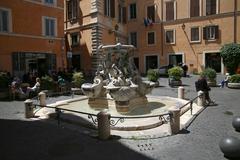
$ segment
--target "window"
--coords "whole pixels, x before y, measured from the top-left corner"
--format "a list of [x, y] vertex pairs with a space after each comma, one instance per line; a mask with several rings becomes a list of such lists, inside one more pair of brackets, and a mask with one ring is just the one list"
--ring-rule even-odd
[[55, 2], [55, 0], [44, 0], [44, 3], [53, 5]]
[[190, 17], [195, 17], [200, 16], [200, 11], [199, 0], [190, 0]]
[[218, 39], [219, 35], [219, 27], [217, 26], [207, 26], [203, 28], [203, 39], [208, 40], [214, 40]]
[[73, 33], [71, 34], [72, 46], [76, 46], [79, 45], [79, 33]]
[[120, 5], [118, 5], [118, 10], [119, 12], [118, 17], [119, 15], [118, 22], [120, 23], [124, 23], [125, 25], [126, 21], [126, 7], [124, 7]]
[[169, 30], [165, 31], [165, 42], [169, 44], [174, 44], [175, 42], [175, 31], [173, 30]]
[[104, 15], [114, 18], [115, 16], [115, 0], [104, 0]]
[[166, 2], [166, 21], [173, 20], [174, 20], [174, 16], [175, 18], [174, 13], [175, 15], [174, 10], [174, 3], [176, 2]]
[[78, 10], [78, 1], [76, 0], [69, 0], [71, 1], [67, 1], [67, 16], [68, 20], [72, 20], [77, 18]]
[[147, 18], [151, 19], [153, 23], [154, 21], [155, 23], [155, 7], [153, 4], [152, 6], [148, 6], [147, 9]]
[[206, 0], [206, 15], [211, 15], [216, 14], [216, 9], [217, 5], [216, 7], [217, 3], [216, 5], [216, 0]]
[[136, 48], [137, 46], [137, 32], [131, 32], [130, 35], [129, 40], [129, 44], [134, 45]]
[[10, 14], [9, 10], [0, 8], [0, 32], [8, 32], [10, 31], [10, 27], [9, 24], [10, 26], [9, 22], [10, 24], [9, 20], [10, 18]]
[[148, 41], [148, 45], [152, 45], [155, 44], [155, 32], [148, 32], [147, 35]]
[[129, 9], [130, 16], [129, 14], [130, 18], [131, 19], [136, 19], [136, 13], [137, 15], [136, 10], [136, 3], [132, 3], [134, 4], [130, 4]]
[[200, 41], [200, 37], [199, 34], [200, 36], [199, 32], [199, 30], [200, 32], [199, 27], [195, 27], [191, 28], [191, 42], [199, 42]]
[[57, 29], [56, 24], [56, 18], [48, 17], [43, 17], [43, 34], [46, 36], [55, 37], [57, 32], [56, 29]]

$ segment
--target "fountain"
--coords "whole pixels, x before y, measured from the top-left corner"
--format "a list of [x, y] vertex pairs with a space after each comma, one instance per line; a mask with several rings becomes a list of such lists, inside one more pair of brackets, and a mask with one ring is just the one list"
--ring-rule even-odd
[[[41, 117], [55, 112], [55, 110], [50, 107], [56, 108], [74, 116], [66, 116], [68, 121], [77, 121], [86, 126], [90, 126], [97, 121], [92, 117], [97, 115], [103, 111], [110, 115], [111, 119], [111, 122], [118, 122], [122, 119], [129, 119], [123, 123], [111, 123], [111, 129], [113, 134], [123, 136], [124, 138], [124, 131], [133, 131], [127, 133], [126, 137], [137, 136], [142, 136], [142, 132], [133, 132], [137, 130], [144, 130], [144, 134], [148, 135], [152, 135], [151, 128], [161, 136], [165, 136], [170, 134], [166, 129], [170, 127], [164, 120], [170, 117], [169, 110], [172, 114], [174, 116], [178, 115], [179, 120], [174, 120], [170, 126], [175, 123], [178, 127], [176, 131], [188, 124], [194, 114], [197, 114], [203, 107], [195, 104], [185, 100], [180, 98], [176, 98], [165, 96], [153, 96], [149, 94], [153, 89], [157, 83], [143, 79], [136, 68], [133, 61], [135, 47], [131, 45], [123, 45], [119, 43], [115, 45], [102, 45], [97, 48], [99, 64], [92, 83], [85, 83], [80, 87], [85, 95], [79, 97], [56, 102], [51, 104], [46, 104], [51, 108], [42, 109], [38, 116]], [[45, 101], [40, 99], [40, 103]], [[165, 117], [159, 115], [167, 115]], [[186, 106], [183, 108], [180, 106]]]
[[94, 83], [87, 83], [83, 84], [81, 88], [84, 94], [89, 98], [88, 103], [92, 108], [97, 109], [105, 108], [108, 109], [112, 107], [116, 108], [117, 111], [121, 113], [127, 113], [134, 109], [138, 107], [148, 107], [147, 102], [148, 103], [146, 95], [151, 92], [155, 85], [155, 83], [150, 81], [143, 81], [138, 72], [133, 62], [134, 46], [130, 45], [122, 45], [119, 43], [115, 45], [110, 45], [104, 46], [102, 45], [98, 47], [98, 53], [100, 57], [100, 62], [94, 79]]

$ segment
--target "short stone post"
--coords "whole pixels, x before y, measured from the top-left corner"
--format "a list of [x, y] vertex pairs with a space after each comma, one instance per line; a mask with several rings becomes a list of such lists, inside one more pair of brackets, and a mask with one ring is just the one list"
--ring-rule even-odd
[[107, 140], [110, 136], [110, 115], [107, 111], [109, 110], [105, 109], [104, 110], [100, 112], [97, 114], [98, 128], [98, 133], [99, 139], [103, 140]]
[[46, 93], [42, 92], [41, 91], [38, 95], [39, 97], [41, 107], [42, 106], [46, 106]]
[[178, 88], [178, 98], [183, 99], [184, 99], [185, 96], [184, 95], [185, 88], [181, 86]]
[[33, 107], [34, 109], [33, 105], [33, 101], [30, 99], [26, 99], [28, 100], [24, 101], [25, 107], [25, 118], [30, 118], [34, 117]]
[[171, 134], [177, 134], [180, 130], [180, 109], [178, 108], [172, 108], [168, 111], [170, 112], [170, 117], [171, 115], [170, 120], [170, 124]]
[[203, 91], [198, 91], [197, 105], [200, 106], [205, 106], [205, 95]]

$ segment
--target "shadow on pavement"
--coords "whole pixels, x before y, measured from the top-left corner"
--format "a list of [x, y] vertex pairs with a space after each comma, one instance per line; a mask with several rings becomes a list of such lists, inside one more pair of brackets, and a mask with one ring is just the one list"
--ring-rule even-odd
[[26, 160], [30, 159], [39, 160], [52, 160], [56, 159], [63, 160], [75, 160], [79, 159], [86, 160], [99, 159], [110, 160], [134, 160], [132, 159], [141, 160], [151, 160], [151, 158], [147, 157], [142, 154], [135, 151], [120, 143], [116, 137], [106, 141], [101, 141], [99, 140], [80, 133], [76, 131], [65, 128], [57, 127], [56, 125], [42, 121], [32, 121], [10, 120], [6, 120], [0, 119], [1, 132], [0, 133], [1, 138], [0, 149], [1, 147], [0, 158], [2, 160], [17, 160], [22, 159]]

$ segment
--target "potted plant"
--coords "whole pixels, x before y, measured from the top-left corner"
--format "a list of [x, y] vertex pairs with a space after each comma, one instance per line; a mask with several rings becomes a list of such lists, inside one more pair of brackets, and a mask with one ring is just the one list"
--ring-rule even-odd
[[240, 89], [240, 74], [236, 74], [232, 75], [229, 79], [228, 85], [227, 85], [229, 88]]
[[203, 74], [207, 79], [208, 85], [211, 86], [216, 86], [216, 75], [217, 77], [216, 72], [214, 69], [210, 68], [205, 68], [207, 69], [203, 70], [204, 71], [200, 74]]
[[78, 94], [82, 94], [82, 92], [80, 88], [81, 88], [81, 86], [84, 82], [84, 77], [82, 72], [77, 72], [73, 73], [72, 81], [73, 80], [72, 82], [74, 86], [75, 87], [71, 89], [74, 93]]
[[54, 89], [54, 80], [49, 76], [45, 76], [41, 78], [41, 87], [40, 85], [41, 89], [42, 90], [48, 90], [53, 91]]
[[159, 73], [157, 69], [149, 69], [147, 72], [147, 76], [148, 80], [156, 83], [156, 86], [159, 86], [159, 80], [158, 82], [159, 77]]
[[168, 70], [169, 80], [169, 85], [172, 86], [177, 86], [182, 85], [182, 83], [181, 78], [183, 73], [183, 69], [181, 67], [177, 66], [175, 67], [174, 67]]

